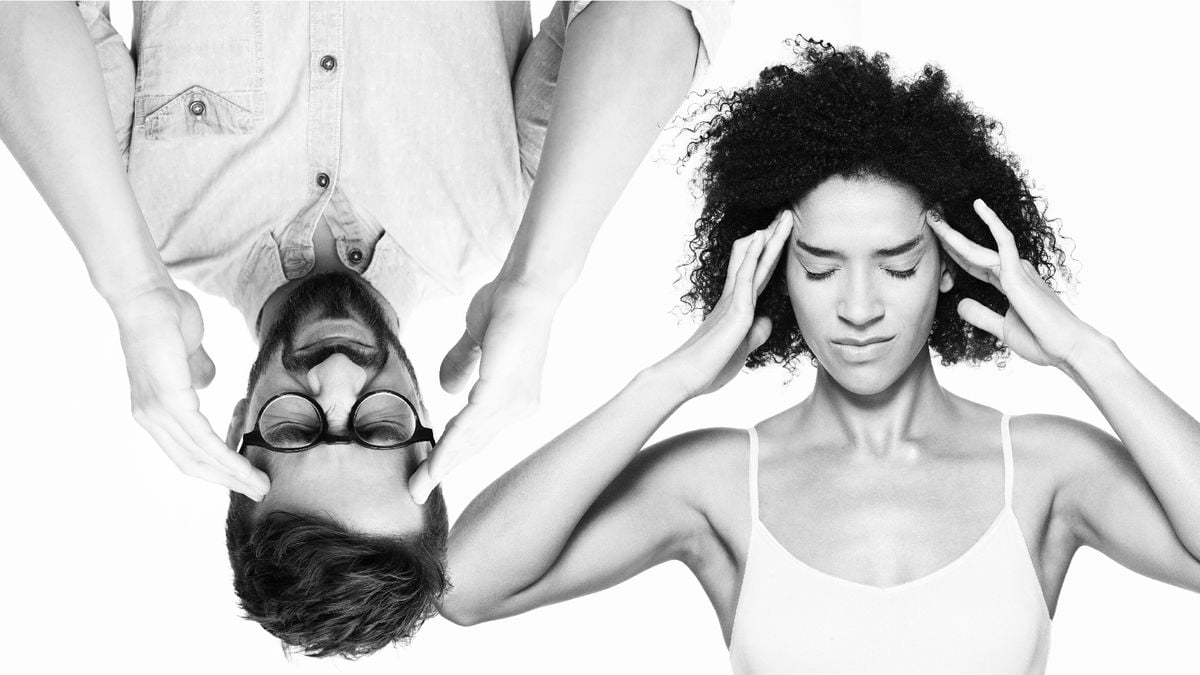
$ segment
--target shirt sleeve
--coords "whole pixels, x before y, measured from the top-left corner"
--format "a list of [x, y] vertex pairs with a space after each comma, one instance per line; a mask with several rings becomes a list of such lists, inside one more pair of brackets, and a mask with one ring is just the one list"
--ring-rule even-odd
[[[540, 29], [523, 56], [514, 79], [513, 90], [522, 172], [527, 188], [531, 185], [536, 174], [545, 137], [568, 26], [591, 4], [591, 0], [578, 0], [573, 2], [557, 2], [540, 25]], [[730, 22], [732, 1], [698, 1], [676, 0], [677, 4], [688, 10], [699, 37], [699, 41], [692, 81], [693, 89], [707, 71]]]
[[135, 77], [135, 68], [132, 56], [123, 39], [111, 24], [108, 2], [76, 2], [78, 8], [94, 44], [101, 68], [117, 143], [127, 164], [129, 151], [132, 125]]

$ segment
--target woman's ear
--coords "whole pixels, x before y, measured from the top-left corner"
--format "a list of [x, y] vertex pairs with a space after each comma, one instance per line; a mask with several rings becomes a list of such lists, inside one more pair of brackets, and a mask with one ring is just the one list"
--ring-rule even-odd
[[939, 292], [944, 293], [948, 292], [953, 288], [955, 280], [956, 266], [942, 254], [940, 262], [940, 267]]

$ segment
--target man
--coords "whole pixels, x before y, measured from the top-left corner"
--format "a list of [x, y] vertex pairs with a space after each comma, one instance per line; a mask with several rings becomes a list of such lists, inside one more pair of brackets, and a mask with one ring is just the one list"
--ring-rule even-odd
[[[8, 66], [0, 76], [0, 134], [79, 249], [95, 286], [114, 312], [125, 354], [135, 417], [183, 472], [233, 489], [226, 532], [237, 590], [245, 612], [286, 643], [316, 655], [359, 655], [412, 636], [444, 590], [445, 508], [434, 486], [455, 465], [483, 446], [506, 420], [535, 407], [550, 326], [559, 302], [578, 274], [596, 231], [663, 123], [676, 108], [721, 24], [720, 10], [665, 4], [557, 5], [533, 39], [523, 4], [139, 4], [132, 55], [111, 27], [105, 5], [0, 5], [0, 49]], [[429, 294], [464, 291], [485, 280], [470, 305], [464, 336], [443, 361], [443, 386], [461, 388], [478, 360], [480, 372], [466, 409], [449, 423], [435, 455], [417, 383], [398, 339], [414, 306]], [[201, 345], [203, 325], [195, 299], [175, 286], [173, 274], [232, 302], [260, 340], [260, 352], [223, 444], [199, 410], [195, 389], [211, 381], [215, 368]]]

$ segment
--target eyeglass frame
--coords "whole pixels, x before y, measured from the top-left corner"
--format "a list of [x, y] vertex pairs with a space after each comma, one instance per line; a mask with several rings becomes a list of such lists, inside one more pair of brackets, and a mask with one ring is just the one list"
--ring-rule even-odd
[[[261, 447], [269, 451], [288, 454], [303, 452], [322, 444], [334, 445], [341, 444], [359, 444], [374, 450], [388, 450], [405, 447], [421, 442], [428, 442], [432, 445], [437, 444], [433, 431], [422, 423], [417, 408], [410, 399], [396, 391], [385, 389], [376, 389], [364, 393], [357, 398], [350, 411], [349, 420], [350, 435], [337, 435], [329, 433], [328, 419], [322, 406], [312, 397], [300, 392], [283, 392], [271, 397], [261, 406], [252, 429], [243, 435], [237, 452], [242, 455], [249, 446]], [[321, 429], [312, 443], [299, 448], [280, 448], [267, 442], [260, 431], [261, 417], [270, 404], [285, 396], [297, 396], [309, 402], [317, 410], [321, 424]], [[359, 407], [368, 397], [382, 393], [390, 394], [399, 398], [410, 407], [414, 416], [415, 426], [412, 436], [407, 440], [395, 445], [378, 445], [367, 442], [359, 435], [354, 423]]]

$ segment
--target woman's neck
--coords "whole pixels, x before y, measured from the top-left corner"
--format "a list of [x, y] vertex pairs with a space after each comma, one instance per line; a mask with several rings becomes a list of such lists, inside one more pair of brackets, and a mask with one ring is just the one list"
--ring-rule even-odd
[[880, 458], [912, 457], [914, 452], [913, 441], [936, 432], [955, 412], [953, 397], [939, 385], [928, 352], [924, 349], [895, 382], [881, 392], [865, 395], [849, 391], [841, 385], [823, 368], [819, 366], [814, 390], [801, 406], [808, 430], [815, 431], [835, 446], [846, 447], [849, 451]]

